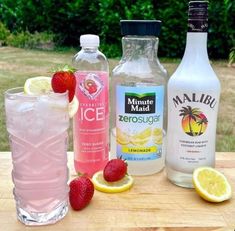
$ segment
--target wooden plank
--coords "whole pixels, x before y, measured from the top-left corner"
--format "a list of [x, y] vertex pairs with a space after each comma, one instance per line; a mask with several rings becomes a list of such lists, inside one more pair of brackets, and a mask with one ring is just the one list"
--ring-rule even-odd
[[[10, 153], [6, 153], [0, 152], [0, 230], [6, 231], [31, 230], [35, 231], [40, 230], [46, 231], [83, 230], [155, 230], [159, 231], [162, 230], [170, 231], [175, 230], [189, 231], [200, 230], [217, 230], [215, 231], [229, 230], [234, 231], [235, 225], [235, 198], [223, 203], [215, 204], [206, 202], [199, 197], [193, 189], [185, 189], [171, 184], [167, 179], [164, 171], [151, 176], [135, 177], [135, 186], [129, 191], [118, 194], [107, 194], [96, 191], [93, 199], [89, 206], [80, 212], [75, 212], [70, 209], [68, 215], [61, 221], [54, 225], [33, 228], [24, 226], [16, 219], [15, 204], [12, 193], [13, 185], [11, 181], [11, 162]], [[217, 159], [216, 166], [229, 178], [233, 188], [235, 188], [235, 153], [217, 153]], [[71, 178], [76, 176], [73, 166], [73, 154], [68, 152], [70, 173]]]

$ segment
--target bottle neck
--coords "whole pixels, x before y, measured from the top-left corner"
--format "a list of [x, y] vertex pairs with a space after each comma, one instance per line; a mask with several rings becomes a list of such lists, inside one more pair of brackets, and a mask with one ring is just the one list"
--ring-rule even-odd
[[188, 28], [186, 46], [184, 56], [182, 61], [183, 62], [181, 63], [194, 68], [200, 68], [200, 66], [204, 66], [204, 65], [209, 63], [209, 60], [207, 50], [207, 42], [208, 20], [208, 13], [207, 9], [208, 3], [207, 1], [191, 1], [189, 2], [188, 21]]
[[141, 36], [143, 37], [137, 36], [124, 36], [122, 40], [123, 57], [121, 58], [124, 60], [134, 60], [142, 58], [146, 58], [150, 60], [155, 60], [153, 59], [157, 56], [158, 44], [158, 38], [153, 36]]
[[85, 52], [90, 53], [94, 53], [98, 51], [98, 47], [96, 46], [92, 46], [94, 47], [82, 47], [82, 51]]
[[191, 65], [195, 63], [195, 62], [198, 63], [209, 62], [209, 60], [207, 50], [207, 33], [205, 32], [188, 32], [187, 34], [187, 38], [185, 51], [182, 62], [191, 62]]

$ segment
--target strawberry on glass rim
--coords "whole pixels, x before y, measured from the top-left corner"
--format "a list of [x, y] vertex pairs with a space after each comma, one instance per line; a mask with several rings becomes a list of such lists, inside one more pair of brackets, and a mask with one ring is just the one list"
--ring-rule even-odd
[[74, 75], [74, 69], [70, 67], [67, 65], [64, 66], [64, 67], [57, 69], [54, 73], [52, 77], [51, 84], [51, 86], [54, 92], [59, 93], [63, 93], [67, 91], [68, 91], [69, 102], [69, 115], [71, 119], [76, 113], [78, 109], [78, 105], [79, 105], [78, 101], [75, 95], [76, 83], [76, 79]]
[[63, 93], [67, 91], [68, 91], [69, 98], [69, 102], [72, 102], [73, 99], [75, 94], [76, 83], [76, 79], [74, 75], [74, 69], [71, 68], [67, 65], [63, 66], [65, 67], [59, 69], [55, 71], [52, 77], [52, 81], [51, 82], [53, 91], [57, 93]]

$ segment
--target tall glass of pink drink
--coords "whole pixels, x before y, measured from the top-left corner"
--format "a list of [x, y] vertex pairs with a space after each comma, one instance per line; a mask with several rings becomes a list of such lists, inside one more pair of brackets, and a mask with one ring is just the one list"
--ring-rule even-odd
[[68, 100], [67, 93], [60, 94], [52, 92], [48, 94], [37, 96], [31, 96], [23, 94], [23, 88], [14, 88], [5, 92], [5, 103], [7, 131], [8, 131], [12, 155], [12, 161], [13, 165], [12, 176], [14, 187], [13, 191], [16, 202], [17, 218], [26, 225], [38, 225], [51, 224], [56, 222], [64, 217], [68, 210], [68, 187], [67, 183], [68, 179], [67, 156], [67, 130], [69, 126], [68, 105]]

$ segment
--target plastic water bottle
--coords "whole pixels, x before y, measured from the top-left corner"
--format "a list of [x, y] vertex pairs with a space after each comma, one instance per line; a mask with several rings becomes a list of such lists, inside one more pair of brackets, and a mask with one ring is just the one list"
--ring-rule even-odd
[[81, 50], [73, 57], [73, 67], [77, 70], [75, 73], [77, 84], [75, 93], [79, 101], [79, 107], [78, 111], [74, 117], [73, 125], [74, 157], [74, 164], [77, 172], [91, 176], [96, 172], [103, 169], [108, 160], [109, 152], [109, 87], [109, 83], [108, 79], [109, 75], [108, 63], [106, 57], [98, 49], [100, 41], [98, 36], [96, 35], [87, 34], [80, 37]]

